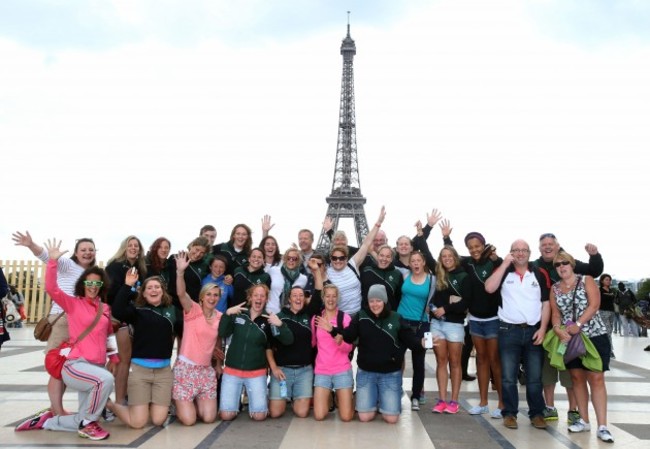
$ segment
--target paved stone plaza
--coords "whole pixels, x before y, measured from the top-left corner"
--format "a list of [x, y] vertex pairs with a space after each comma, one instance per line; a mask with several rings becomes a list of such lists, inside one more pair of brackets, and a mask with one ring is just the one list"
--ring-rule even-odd
[[[0, 448], [94, 447], [175, 449], [198, 448], [271, 448], [338, 448], [415, 448], [419, 449], [474, 448], [488, 449], [559, 448], [577, 449], [582, 448], [611, 447], [597, 439], [595, 429], [585, 434], [568, 434], [566, 419], [551, 424], [548, 430], [538, 430], [529, 425], [525, 413], [525, 389], [520, 387], [520, 401], [519, 430], [505, 429], [500, 420], [491, 419], [486, 415], [477, 417], [468, 415], [466, 409], [478, 403], [478, 382], [463, 382], [461, 394], [462, 411], [457, 415], [435, 415], [429, 411], [435, 399], [436, 385], [434, 375], [435, 359], [432, 353], [428, 354], [426, 380], [427, 404], [418, 412], [411, 412], [408, 399], [405, 395], [402, 402], [404, 410], [399, 425], [387, 425], [379, 420], [364, 424], [357, 421], [342, 423], [332, 414], [326, 422], [293, 418], [291, 413], [280, 419], [254, 423], [243, 413], [233, 422], [187, 427], [174, 423], [165, 428], [148, 427], [143, 430], [129, 430], [117, 420], [105, 426], [112, 434], [108, 440], [96, 442], [81, 439], [74, 434], [43, 431], [15, 433], [13, 429], [17, 422], [48, 404], [46, 389], [47, 376], [42, 366], [44, 344], [33, 340], [31, 328], [11, 330], [12, 340], [4, 345], [0, 356]], [[612, 370], [606, 374], [609, 398], [608, 409], [609, 426], [619, 448], [637, 449], [650, 447], [650, 352], [642, 351], [650, 342], [648, 338], [633, 339], [614, 336], [614, 346], [617, 359], [612, 361]], [[558, 386], [556, 401], [561, 417], [566, 417], [567, 403], [563, 390]], [[76, 406], [76, 394], [66, 393], [66, 406], [73, 411]], [[410, 387], [410, 368], [406, 369], [404, 387], [407, 391]], [[496, 406], [496, 396], [491, 392], [490, 407]], [[470, 373], [475, 372], [473, 358], [470, 362]], [[595, 425], [595, 416], [592, 409], [591, 416]]]

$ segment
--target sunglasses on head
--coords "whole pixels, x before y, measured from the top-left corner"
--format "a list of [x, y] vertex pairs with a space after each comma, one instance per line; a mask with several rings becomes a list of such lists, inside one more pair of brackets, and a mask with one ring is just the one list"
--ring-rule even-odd
[[551, 238], [556, 239], [556, 236], [552, 233], [545, 233], [541, 235], [539, 239], [540, 241], [546, 238]]
[[556, 268], [561, 266], [565, 266], [570, 265], [570, 262], [568, 261], [558, 261], [560, 262], [556, 262], [552, 265]]
[[335, 262], [342, 261], [346, 260], [348, 258], [345, 256], [331, 256], [330, 259]]
[[103, 285], [103, 281], [96, 281], [90, 280], [86, 280], [82, 282], [84, 283], [83, 284], [88, 287], [102, 287]]

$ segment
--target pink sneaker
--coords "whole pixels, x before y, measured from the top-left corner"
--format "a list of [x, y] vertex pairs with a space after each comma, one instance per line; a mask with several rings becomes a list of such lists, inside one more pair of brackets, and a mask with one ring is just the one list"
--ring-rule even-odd
[[458, 402], [454, 401], [450, 401], [446, 406], [444, 412], [450, 414], [454, 414], [458, 413], [459, 409], [459, 405]]
[[435, 413], [443, 413], [446, 409], [448, 405], [447, 404], [444, 400], [438, 400], [436, 404], [432, 409], [432, 412]]
[[45, 409], [30, 417], [17, 426], [16, 425], [15, 431], [19, 431], [38, 430], [42, 429], [45, 422], [54, 416], [50, 409]]
[[107, 439], [111, 434], [105, 430], [96, 422], [91, 422], [84, 427], [80, 427], [78, 431], [78, 435], [83, 438], [87, 438], [91, 440], [102, 440]]

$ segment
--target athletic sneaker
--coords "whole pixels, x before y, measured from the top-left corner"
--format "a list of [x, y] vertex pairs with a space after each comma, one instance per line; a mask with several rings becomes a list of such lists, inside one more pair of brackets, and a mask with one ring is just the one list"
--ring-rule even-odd
[[554, 407], [550, 407], [546, 406], [543, 411], [542, 414], [544, 418], [545, 421], [557, 421], [558, 419], [558, 412], [556, 408]]
[[471, 415], [476, 415], [485, 414], [489, 413], [489, 408], [487, 405], [483, 406], [478, 405], [471, 407], [467, 412]]
[[107, 408], [104, 408], [101, 414], [101, 415], [105, 422], [112, 422], [116, 419], [116, 415], [111, 411]]
[[601, 426], [598, 431], [597, 434], [598, 438], [603, 441], [608, 443], [612, 443], [614, 442], [614, 438], [613, 437], [609, 431], [606, 426]]
[[569, 410], [567, 414], [567, 423], [570, 425], [576, 424], [580, 419], [580, 413], [576, 410]]
[[95, 421], [93, 421], [83, 427], [81, 423], [78, 430], [78, 435], [83, 438], [87, 438], [91, 440], [102, 440], [106, 439], [111, 435], [105, 430]]
[[422, 405], [426, 403], [426, 398], [425, 393], [426, 392], [422, 391], [419, 398], [419, 403]]
[[502, 412], [503, 411], [499, 408], [495, 408], [490, 414], [491, 418], [494, 419], [503, 419]]
[[443, 413], [447, 407], [447, 403], [443, 400], [441, 400], [439, 399], [436, 404], [432, 409], [432, 412], [435, 413]]
[[590, 431], [591, 428], [590, 424], [579, 418], [578, 422], [568, 427], [568, 431], [574, 433], [585, 432]]
[[53, 417], [54, 415], [50, 409], [45, 409], [28, 418], [20, 424], [16, 426], [15, 431], [19, 431], [38, 430], [42, 429], [45, 422], [49, 419]]
[[413, 398], [412, 401], [411, 410], [414, 411], [419, 411], [420, 409], [420, 402], [418, 398]]
[[444, 410], [444, 413], [450, 414], [454, 414], [458, 413], [459, 409], [459, 405], [458, 402], [452, 400], [446, 404], [446, 406]]

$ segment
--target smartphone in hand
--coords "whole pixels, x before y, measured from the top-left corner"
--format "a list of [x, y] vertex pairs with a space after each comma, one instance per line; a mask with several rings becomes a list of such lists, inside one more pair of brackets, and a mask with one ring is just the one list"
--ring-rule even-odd
[[433, 337], [431, 332], [425, 332], [424, 334], [425, 348], [428, 349], [429, 349], [433, 348]]

